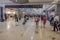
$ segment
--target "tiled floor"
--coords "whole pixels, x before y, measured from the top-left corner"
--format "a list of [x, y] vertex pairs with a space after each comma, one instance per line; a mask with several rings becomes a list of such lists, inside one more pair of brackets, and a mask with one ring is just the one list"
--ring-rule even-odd
[[38, 28], [39, 33], [35, 33], [35, 31], [36, 27], [34, 22], [31, 18], [31, 20], [27, 20], [29, 21], [25, 24], [27, 25], [22, 25], [23, 19], [18, 22], [11, 21], [9, 22], [5, 22], [1, 23], [0, 21], [0, 40], [54, 40], [52, 39], [56, 40], [60, 40], [60, 33], [56, 32], [53, 32], [52, 30], [52, 26], [49, 25], [49, 23], [48, 21], [45, 28], [43, 27], [41, 22], [39, 22], [39, 30]]

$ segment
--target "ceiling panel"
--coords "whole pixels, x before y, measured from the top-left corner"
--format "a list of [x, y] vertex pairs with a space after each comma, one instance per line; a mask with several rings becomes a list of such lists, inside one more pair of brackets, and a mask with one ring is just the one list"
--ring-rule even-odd
[[19, 3], [26, 3], [30, 2], [28, 3], [33, 2], [34, 3], [35, 2], [39, 3], [37, 2], [44, 3], [49, 3], [55, 1], [53, 0], [11, 0], [11, 1]]
[[14, 2], [17, 3], [28, 3], [28, 0], [9, 0]]
[[29, 2], [52, 2], [54, 0], [29, 0]]
[[60, 4], [60, 0], [58, 2], [58, 4]]
[[55, 0], [51, 3], [53, 4], [60, 3], [60, 0]]

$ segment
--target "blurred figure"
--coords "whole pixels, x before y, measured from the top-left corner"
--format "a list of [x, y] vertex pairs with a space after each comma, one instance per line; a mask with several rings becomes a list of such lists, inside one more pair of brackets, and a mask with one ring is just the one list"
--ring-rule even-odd
[[58, 24], [58, 29], [60, 32], [60, 21]]
[[14, 16], [15, 17], [15, 21], [18, 22], [18, 17], [16, 13]]
[[50, 15], [53, 15], [51, 16], [55, 17], [56, 13], [55, 9], [53, 9]]
[[28, 15], [25, 15], [24, 18], [23, 24], [24, 26], [27, 20], [26, 19], [26, 17]]
[[43, 15], [43, 18], [42, 21], [45, 28], [46, 20], [47, 22], [46, 16], [47, 15]]
[[29, 19], [28, 15], [25, 15], [24, 18], [23, 25], [25, 25], [27, 21], [28, 19], [29, 21]]
[[36, 27], [36, 33], [38, 33], [38, 28], [39, 22], [40, 18], [39, 20], [39, 15], [35, 15], [35, 19]]
[[41, 15], [41, 22], [43, 18], [43, 15]]
[[22, 14], [19, 14], [19, 20], [21, 20], [22, 16]]
[[56, 28], [58, 32], [58, 26], [59, 20], [59, 16], [56, 14], [54, 18], [54, 24], [53, 31], [56, 31]]
[[54, 23], [54, 18], [56, 14], [55, 9], [53, 9], [50, 15], [50, 24], [53, 25]]
[[51, 15], [50, 18], [50, 25], [53, 25], [54, 19], [53, 15]]
[[7, 15], [5, 13], [5, 22], [7, 19]]

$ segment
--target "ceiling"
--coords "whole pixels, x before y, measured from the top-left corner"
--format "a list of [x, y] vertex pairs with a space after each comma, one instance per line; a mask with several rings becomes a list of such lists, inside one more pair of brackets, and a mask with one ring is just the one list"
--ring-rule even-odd
[[54, 1], [55, 0], [9, 0], [17, 3], [50, 3]]
[[28, 3], [30, 1], [26, 0], [9, 0], [15, 3]]
[[58, 2], [58, 4], [60, 4], [60, 0]]
[[29, 2], [52, 2], [54, 0], [29, 0]]

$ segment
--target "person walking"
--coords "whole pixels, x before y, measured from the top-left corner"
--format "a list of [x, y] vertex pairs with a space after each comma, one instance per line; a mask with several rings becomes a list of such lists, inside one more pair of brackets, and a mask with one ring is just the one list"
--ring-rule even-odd
[[15, 21], [18, 22], [18, 18], [16, 13], [14, 16], [15, 17]]
[[44, 28], [45, 28], [46, 20], [47, 22], [46, 15], [43, 15], [43, 19], [42, 20]]
[[38, 33], [38, 29], [39, 25], [38, 27], [39, 23], [39, 19], [40, 21], [39, 16], [40, 15], [35, 15], [35, 19], [36, 27], [36, 33]]
[[29, 21], [29, 17], [30, 16], [26, 15], [24, 17], [23, 25], [25, 25], [27, 21], [28, 19]]
[[56, 28], [58, 32], [58, 26], [59, 20], [59, 16], [56, 14], [54, 18], [54, 24], [53, 31], [56, 31]]
[[50, 25], [54, 26], [53, 25], [54, 18], [52, 14], [50, 17]]

